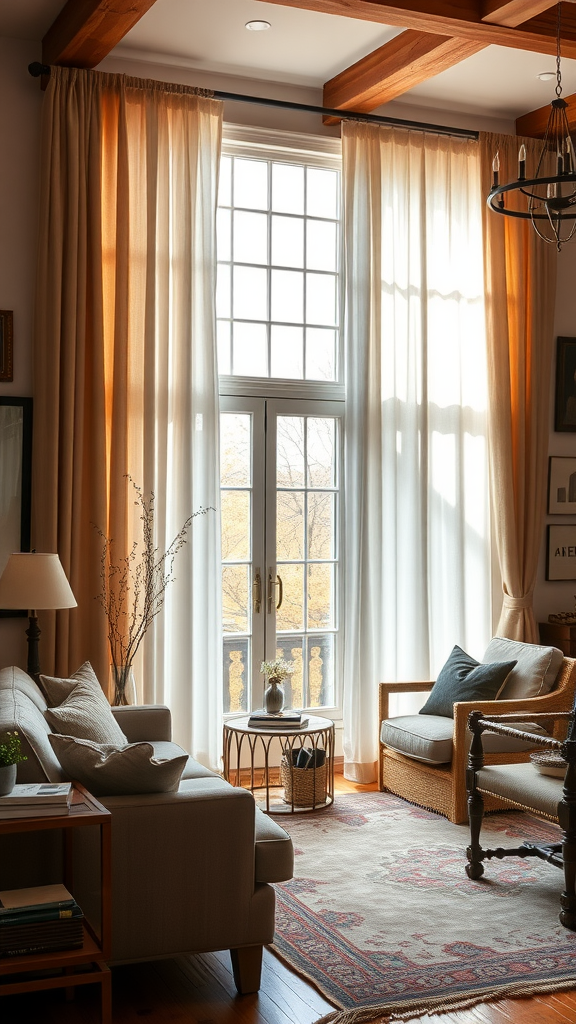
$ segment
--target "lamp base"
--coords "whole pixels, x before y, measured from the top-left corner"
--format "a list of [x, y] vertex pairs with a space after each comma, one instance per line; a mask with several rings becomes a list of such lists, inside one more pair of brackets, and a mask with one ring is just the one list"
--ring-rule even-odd
[[39, 653], [38, 647], [41, 631], [38, 626], [38, 620], [37, 615], [33, 612], [29, 617], [29, 627], [26, 631], [28, 646], [27, 672], [38, 684], [40, 672]]

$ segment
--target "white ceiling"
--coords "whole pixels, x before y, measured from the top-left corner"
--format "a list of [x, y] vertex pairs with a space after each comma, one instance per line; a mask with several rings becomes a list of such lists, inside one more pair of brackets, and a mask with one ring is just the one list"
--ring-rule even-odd
[[[248, 0], [158, 0], [122, 41], [114, 53], [136, 57], [138, 53], [174, 64], [181, 60], [187, 67], [245, 77], [321, 88], [324, 82], [397, 34], [399, 30], [378, 24]], [[512, 118], [550, 102], [554, 94], [554, 82], [543, 83], [536, 77], [542, 71], [554, 70], [554, 57], [492, 46], [404, 94], [400, 101], [441, 109]], [[64, 4], [64, 0], [0, 0], [0, 35], [39, 40]], [[562, 60], [564, 95], [576, 92], [576, 61]], [[249, 32], [244, 24], [251, 19], [268, 20], [272, 27], [267, 32]]]

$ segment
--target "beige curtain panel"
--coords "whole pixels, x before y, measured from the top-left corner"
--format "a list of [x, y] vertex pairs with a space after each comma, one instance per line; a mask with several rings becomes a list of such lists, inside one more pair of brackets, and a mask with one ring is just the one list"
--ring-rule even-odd
[[[553, 327], [557, 250], [537, 236], [529, 221], [496, 215], [485, 206], [484, 218], [487, 337], [488, 352], [490, 464], [495, 535], [503, 584], [503, 606], [496, 633], [520, 641], [539, 642], [532, 605], [546, 506], [546, 478], [550, 414], [550, 379], [553, 356]], [[507, 181], [517, 177], [518, 145], [525, 142], [528, 166], [536, 166], [541, 141], [481, 132], [482, 194], [487, 195], [492, 183], [492, 163], [495, 153], [499, 152], [501, 181]]]
[[[37, 550], [58, 551], [78, 602], [78, 610], [45, 617], [42, 642], [42, 670], [66, 674], [88, 657], [105, 685], [109, 666], [105, 617], [95, 598], [99, 591], [101, 541], [94, 524], [115, 540], [116, 558], [129, 552], [135, 533], [133, 494], [127, 473], [147, 492], [156, 493], [158, 521], [170, 540], [194, 509], [215, 504], [217, 483], [217, 376], [214, 339], [215, 215], [222, 104], [181, 86], [66, 68], [52, 68], [43, 113], [41, 211], [35, 342], [35, 433], [33, 480], [33, 538]], [[160, 642], [154, 642], [140, 693], [147, 699], [158, 698], [152, 676], [163, 657], [163, 646], [181, 650], [189, 692], [191, 667], [190, 637], [203, 630], [205, 645], [217, 635], [218, 597], [203, 592], [202, 621], [194, 624], [191, 605], [171, 622], [177, 634], [163, 628]], [[214, 568], [218, 551], [216, 515], [201, 538], [196, 567]], [[165, 506], [169, 496], [173, 515]]]

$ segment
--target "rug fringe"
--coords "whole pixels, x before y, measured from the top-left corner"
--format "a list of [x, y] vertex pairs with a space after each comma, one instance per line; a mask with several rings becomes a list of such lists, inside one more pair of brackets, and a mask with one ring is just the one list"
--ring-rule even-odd
[[477, 992], [451, 998], [440, 997], [422, 1002], [416, 1000], [401, 1004], [377, 1005], [334, 1011], [317, 1020], [314, 1024], [389, 1024], [393, 1021], [406, 1021], [425, 1014], [438, 1014], [470, 1008], [481, 1003], [566, 990], [574, 987], [576, 983], [576, 976], [557, 981], [543, 982], [523, 982], [490, 991]]

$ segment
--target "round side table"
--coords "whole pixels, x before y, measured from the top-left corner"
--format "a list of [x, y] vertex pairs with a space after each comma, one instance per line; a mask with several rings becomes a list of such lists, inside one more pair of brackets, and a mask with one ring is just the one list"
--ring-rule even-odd
[[[250, 776], [249, 789], [256, 795], [258, 791], [263, 790], [262, 808], [266, 813], [291, 814], [317, 810], [330, 806], [334, 800], [334, 741], [335, 731], [333, 721], [319, 716], [309, 716], [306, 726], [299, 728], [284, 726], [260, 727], [248, 726], [249, 716], [227, 721], [224, 725], [224, 778], [233, 785], [241, 786], [241, 771], [248, 771]], [[304, 746], [313, 750], [325, 750], [325, 766], [297, 769], [292, 762], [292, 750]], [[274, 740], [279, 740], [283, 753], [283, 763], [284, 782], [278, 784], [271, 781], [270, 749]], [[288, 791], [288, 800], [270, 793], [272, 789]], [[242, 748], [250, 762], [243, 768], [241, 762]], [[306, 775], [306, 796], [301, 795], [300, 788]], [[264, 772], [262, 784], [256, 783], [256, 773]]]

